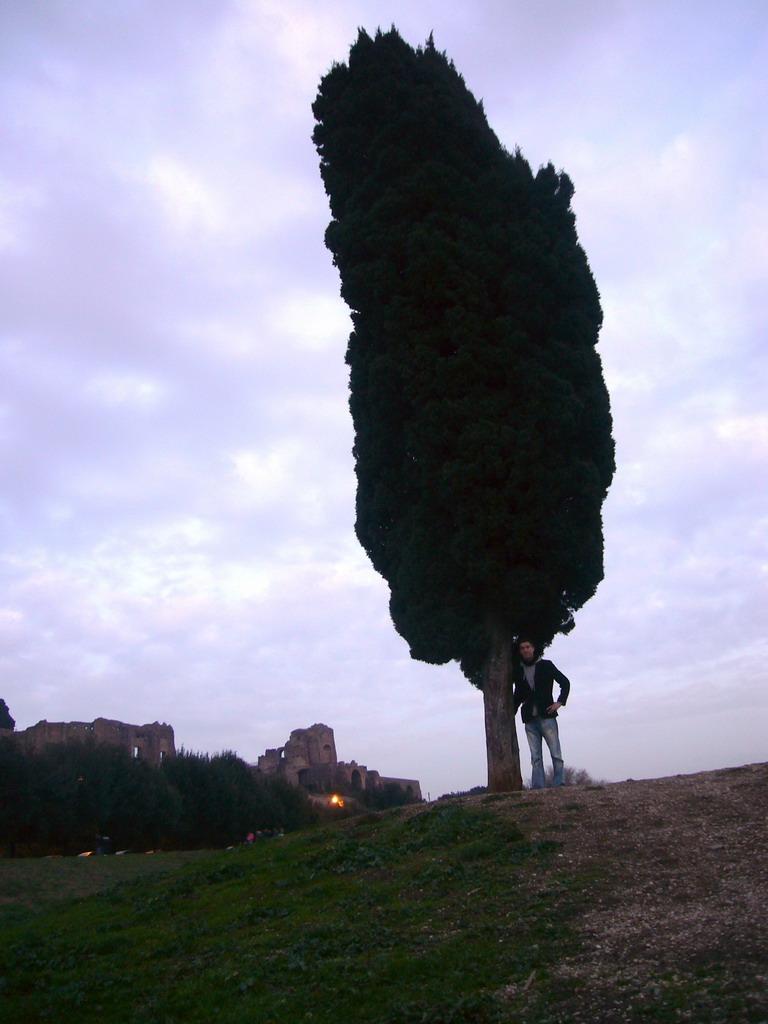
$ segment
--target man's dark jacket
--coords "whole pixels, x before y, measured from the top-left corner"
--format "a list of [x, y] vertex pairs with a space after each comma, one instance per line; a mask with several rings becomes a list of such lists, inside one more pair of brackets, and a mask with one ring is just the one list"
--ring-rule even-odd
[[515, 714], [522, 704], [521, 718], [525, 724], [533, 719], [533, 707], [536, 706], [539, 716], [545, 718], [557, 717], [557, 712], [549, 713], [546, 709], [556, 702], [553, 698], [553, 686], [556, 680], [560, 686], [560, 694], [556, 701], [565, 706], [570, 690], [570, 681], [550, 660], [540, 660], [535, 663], [534, 690], [533, 692], [525, 678], [523, 665], [520, 661], [513, 669]]

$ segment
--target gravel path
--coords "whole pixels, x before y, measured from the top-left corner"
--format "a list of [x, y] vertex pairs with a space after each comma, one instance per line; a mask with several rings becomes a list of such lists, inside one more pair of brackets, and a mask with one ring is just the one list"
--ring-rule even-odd
[[[582, 940], [580, 953], [569, 957], [566, 950], [552, 983], [563, 988], [562, 1021], [592, 1024], [649, 1021], [739, 1024], [748, 1020], [768, 1024], [768, 764], [759, 764], [687, 776], [520, 793], [505, 798], [511, 815], [535, 835], [563, 842], [552, 876], [553, 886], [585, 877], [584, 908], [573, 923]], [[537, 982], [530, 984], [533, 999]]]

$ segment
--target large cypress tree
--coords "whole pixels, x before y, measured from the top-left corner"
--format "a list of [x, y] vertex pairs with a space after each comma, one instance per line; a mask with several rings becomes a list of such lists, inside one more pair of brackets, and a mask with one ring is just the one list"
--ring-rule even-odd
[[415, 51], [394, 30], [371, 37], [361, 30], [345, 64], [336, 64], [322, 80], [313, 109], [317, 123], [314, 135], [333, 218], [326, 234], [353, 322], [347, 353], [358, 487], [356, 533], [376, 569], [390, 583], [392, 620], [416, 659], [438, 664], [456, 659], [469, 679], [483, 689], [490, 789], [519, 789], [521, 781], [511, 699], [511, 660], [515, 636], [532, 633], [542, 646], [573, 626], [573, 612], [592, 596], [603, 575], [601, 507], [614, 470], [609, 401], [595, 347], [602, 318], [598, 292], [576, 235], [570, 179], [549, 165], [534, 173], [519, 151], [505, 151], [453, 64], [429, 42]]

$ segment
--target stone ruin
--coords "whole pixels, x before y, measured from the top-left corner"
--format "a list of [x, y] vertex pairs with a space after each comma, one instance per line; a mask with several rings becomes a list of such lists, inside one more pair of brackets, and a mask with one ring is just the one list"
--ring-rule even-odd
[[91, 723], [76, 722], [62, 723], [50, 723], [44, 720], [18, 733], [8, 729], [0, 729], [0, 735], [12, 735], [25, 749], [36, 752], [51, 744], [58, 744], [75, 740], [89, 740], [123, 748], [133, 756], [158, 766], [166, 757], [175, 757], [175, 744], [173, 728], [167, 724], [154, 723], [138, 726], [98, 717]]
[[[419, 801], [423, 798], [418, 780], [389, 777], [354, 761], [338, 761], [333, 729], [318, 723], [308, 728], [293, 730], [284, 746], [266, 751], [252, 767], [256, 775], [282, 777], [292, 784], [314, 794], [330, 794], [338, 791], [345, 794], [362, 793], [395, 784], [410, 800]], [[12, 728], [0, 728], [0, 736], [13, 736], [27, 751], [41, 751], [48, 745], [78, 740], [89, 740], [123, 748], [133, 756], [154, 765], [160, 765], [166, 758], [175, 756], [174, 730], [171, 725], [157, 723], [134, 725], [98, 717], [91, 723], [79, 722], [53, 723], [43, 720], [24, 730], [16, 731]]]
[[391, 784], [397, 785], [409, 798], [419, 802], [422, 798], [418, 780], [380, 776], [379, 772], [353, 761], [344, 762], [337, 759], [333, 728], [318, 723], [308, 728], [292, 730], [289, 739], [283, 747], [269, 749], [259, 757], [254, 768], [257, 774], [282, 777], [295, 786], [305, 789], [311, 793], [324, 794], [336, 792], [350, 793], [370, 791]]

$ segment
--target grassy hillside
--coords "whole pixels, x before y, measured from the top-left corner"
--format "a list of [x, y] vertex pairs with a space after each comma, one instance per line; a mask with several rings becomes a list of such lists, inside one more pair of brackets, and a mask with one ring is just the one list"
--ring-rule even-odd
[[[133, 859], [148, 874], [119, 882], [116, 873], [129, 870], [130, 858], [90, 858], [79, 861], [24, 862], [31, 882], [48, 891], [46, 907], [34, 911], [20, 899], [19, 864], [0, 862], [0, 924], [0, 1003], [6, 1020], [68, 1024], [93, 1019], [105, 1024], [301, 1024], [513, 1024], [551, 1024], [585, 1019], [706, 1022], [763, 1020], [746, 997], [727, 993], [709, 1013], [700, 999], [698, 1017], [681, 1016], [678, 1008], [697, 998], [689, 974], [680, 979], [679, 999], [669, 978], [632, 1018], [583, 1018], [576, 1012], [581, 982], [557, 976], [563, 953], [579, 953], [579, 917], [612, 887], [612, 862], [595, 857], [576, 863], [566, 857], [569, 817], [579, 819], [581, 803], [576, 788], [541, 798], [528, 794], [443, 801], [425, 808], [370, 814], [235, 850], [166, 860], [166, 855]], [[58, 902], [49, 889], [65, 868], [70, 876]], [[536, 828], [524, 825], [535, 805], [539, 818]], [[545, 820], [556, 805], [559, 819]]]
[[[492, 993], [510, 980], [525, 981], [535, 966], [545, 972], [570, 903], [567, 888], [554, 894], [544, 913], [535, 912], [538, 864], [552, 857], [555, 843], [530, 843], [513, 823], [489, 807], [469, 807], [446, 801], [421, 814], [372, 815], [200, 859], [175, 871], [120, 884], [99, 895], [68, 902], [6, 932], [0, 941], [2, 999], [10, 1020], [76, 1022], [95, 1016], [102, 1022], [289, 1022], [490, 1021], [498, 1019]], [[89, 859], [77, 865], [99, 872], [110, 864], [103, 859]]]

